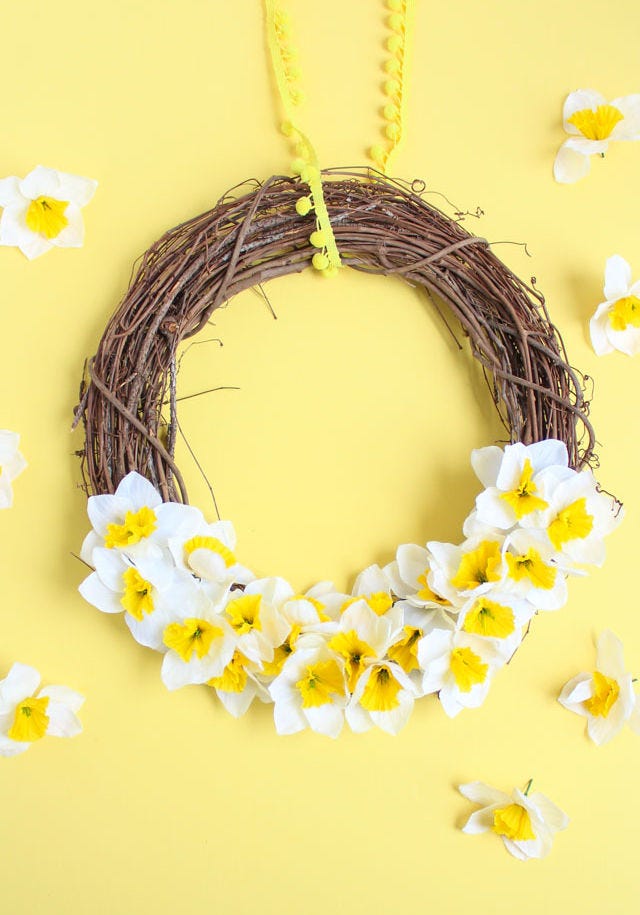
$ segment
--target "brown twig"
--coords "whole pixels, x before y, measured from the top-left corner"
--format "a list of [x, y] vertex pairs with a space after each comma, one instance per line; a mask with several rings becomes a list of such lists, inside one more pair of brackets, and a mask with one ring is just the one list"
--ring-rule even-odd
[[[137, 469], [157, 486], [165, 499], [187, 501], [186, 487], [174, 460], [177, 425], [175, 386], [176, 351], [180, 343], [206, 326], [213, 311], [241, 291], [309, 267], [315, 250], [308, 242], [315, 216], [300, 217], [294, 203], [305, 192], [298, 179], [280, 176], [261, 184], [252, 181], [227, 193], [213, 209], [167, 232], [144, 254], [127, 293], [107, 327], [82, 387], [75, 421], [83, 420], [86, 434], [81, 466], [87, 492], [110, 493], [127, 472]], [[417, 185], [391, 180], [367, 168], [325, 171], [325, 198], [344, 265], [371, 273], [399, 276], [447, 305], [468, 336], [473, 356], [481, 363], [496, 407], [512, 441], [528, 443], [551, 437], [565, 441], [574, 469], [595, 463], [595, 439], [579, 374], [568, 365], [561, 336], [547, 317], [545, 302], [538, 290], [526, 285], [497, 258], [486, 241], [475, 236], [420, 196]], [[168, 398], [171, 410], [163, 445], [160, 439], [161, 411]]]

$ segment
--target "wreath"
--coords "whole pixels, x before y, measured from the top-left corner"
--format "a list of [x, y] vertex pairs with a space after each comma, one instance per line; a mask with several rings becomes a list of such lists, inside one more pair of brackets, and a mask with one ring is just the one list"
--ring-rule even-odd
[[[136, 641], [163, 653], [162, 678], [169, 689], [207, 683], [233, 715], [243, 714], [255, 698], [272, 704], [279, 734], [309, 728], [336, 737], [346, 721], [355, 732], [377, 726], [394, 734], [406, 723], [416, 698], [437, 693], [447, 715], [483, 702], [494, 674], [513, 657], [536, 612], [564, 605], [568, 578], [604, 561], [603, 539], [622, 517], [617, 502], [599, 489], [591, 469], [595, 440], [580, 375], [569, 365], [561, 337], [549, 319], [542, 294], [519, 279], [497, 258], [488, 243], [423, 199], [424, 184], [393, 181], [376, 169], [320, 170], [310, 142], [289, 117], [283, 128], [297, 146], [296, 177], [278, 176], [232, 189], [209, 211], [169, 231], [145, 253], [129, 289], [86, 367], [76, 419], [84, 423], [83, 471], [92, 526], [81, 555], [93, 570], [79, 590], [100, 611], [123, 614]], [[449, 308], [469, 340], [472, 356], [480, 362], [510, 444], [474, 450], [471, 464], [484, 487], [464, 525], [462, 543], [403, 544], [387, 567], [371, 566], [359, 574], [349, 595], [324, 582], [300, 595], [283, 578], [258, 578], [237, 559], [235, 533], [229, 521], [208, 522], [189, 502], [185, 482], [174, 456], [178, 429], [176, 383], [179, 345], [205, 327], [213, 312], [239, 292], [312, 266], [323, 273], [335, 273], [338, 266], [399, 277]], [[281, 16], [268, 19], [281, 98], [286, 97], [287, 59]], [[401, 54], [403, 45], [391, 41], [392, 54]], [[386, 131], [393, 143], [399, 131]]]

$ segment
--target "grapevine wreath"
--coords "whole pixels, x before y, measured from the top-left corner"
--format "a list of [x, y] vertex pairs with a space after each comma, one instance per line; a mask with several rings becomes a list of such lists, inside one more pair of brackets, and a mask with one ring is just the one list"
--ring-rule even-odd
[[[449, 716], [482, 703], [494, 673], [511, 659], [537, 610], [558, 609], [566, 600], [566, 579], [604, 561], [603, 537], [620, 521], [620, 505], [599, 489], [591, 471], [595, 441], [580, 375], [569, 366], [561, 336], [549, 319], [542, 294], [519, 279], [496, 257], [488, 243], [423, 199], [424, 185], [393, 180], [377, 169], [320, 169], [312, 145], [296, 124], [288, 23], [274, 3], [267, 1], [267, 28], [275, 75], [286, 118], [282, 129], [296, 147], [295, 177], [277, 176], [235, 187], [209, 211], [167, 232], [145, 254], [130, 287], [87, 365], [76, 416], [86, 429], [82, 463], [91, 529], [81, 555], [94, 570], [79, 588], [84, 597], [103, 612], [122, 613], [136, 641], [162, 653], [162, 679], [170, 689], [196, 683], [209, 685], [233, 715], [243, 714], [255, 698], [272, 703], [279, 734], [308, 728], [337, 737], [346, 721], [355, 732], [376, 726], [395, 734], [407, 720], [416, 698], [434, 693]], [[325, 581], [301, 595], [280, 577], [258, 579], [237, 559], [234, 528], [227, 520], [210, 523], [189, 503], [186, 485], [174, 456], [178, 428], [176, 383], [178, 347], [204, 327], [213, 313], [239, 292], [312, 266], [329, 276], [341, 267], [400, 278], [448, 307], [468, 338], [473, 357], [480, 362], [511, 445], [474, 450], [471, 464], [484, 487], [464, 525], [462, 543], [403, 544], [387, 567], [370, 566], [358, 575], [351, 594], [342, 594]], [[399, 138], [407, 27], [407, 3], [391, 0], [387, 105], [386, 147], [373, 153], [382, 170]]]

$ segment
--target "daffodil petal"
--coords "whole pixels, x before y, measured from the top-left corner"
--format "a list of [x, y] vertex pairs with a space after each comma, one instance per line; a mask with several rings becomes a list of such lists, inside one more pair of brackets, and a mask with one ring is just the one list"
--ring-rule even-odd
[[4, 209], [0, 221], [0, 245], [17, 247], [31, 261], [52, 248], [52, 242], [41, 235], [33, 232], [27, 227], [25, 220], [27, 205], [23, 203], [16, 203], [8, 206]]
[[631, 266], [622, 256], [616, 254], [608, 257], [605, 268], [604, 294], [609, 304], [612, 303], [628, 294], [632, 279], [632, 273]]
[[598, 638], [596, 664], [598, 670], [606, 676], [619, 680], [625, 673], [623, 646], [619, 638], [610, 630], [603, 630]]
[[555, 180], [560, 183], [574, 183], [588, 174], [590, 170], [590, 161], [588, 155], [581, 154], [568, 147], [565, 142], [558, 152], [555, 159], [553, 171]]
[[7, 207], [19, 203], [24, 204], [23, 198], [19, 190], [20, 179], [14, 176], [0, 179], [0, 207]]
[[614, 347], [610, 340], [607, 332], [609, 323], [608, 317], [611, 307], [609, 302], [604, 302], [598, 306], [597, 310], [590, 320], [589, 326], [591, 343], [595, 353], [599, 356], [605, 355], [614, 351]]
[[463, 796], [474, 803], [484, 806], [507, 804], [511, 803], [511, 799], [509, 795], [485, 783], [479, 781], [459, 785], [458, 789]]
[[33, 695], [39, 686], [40, 680], [40, 674], [35, 668], [17, 662], [13, 664], [6, 678], [0, 682], [0, 705], [5, 706], [16, 705], [25, 698]]
[[640, 139], [640, 93], [614, 99], [610, 104], [618, 109], [623, 115], [623, 120], [618, 122], [614, 127], [611, 133], [611, 140], [628, 141]]

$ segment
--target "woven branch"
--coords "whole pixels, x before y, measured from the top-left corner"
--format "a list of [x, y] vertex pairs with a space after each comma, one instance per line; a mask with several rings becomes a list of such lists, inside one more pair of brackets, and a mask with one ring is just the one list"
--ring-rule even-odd
[[[264, 183], [249, 182], [227, 193], [213, 209], [169, 231], [145, 252], [128, 292], [106, 328], [95, 356], [86, 366], [75, 421], [84, 423], [83, 479], [88, 493], [112, 493], [126, 473], [136, 469], [157, 487], [165, 500], [189, 501], [184, 481], [174, 459], [177, 425], [175, 373], [177, 349], [183, 340], [201, 331], [215, 310], [239, 292], [274, 278], [308, 269], [315, 251], [308, 239], [315, 226], [313, 215], [299, 217], [294, 206], [306, 186], [290, 177], [273, 177]], [[344, 265], [366, 272], [398, 276], [447, 304], [469, 338], [473, 356], [481, 363], [493, 398], [510, 440], [528, 443], [552, 437], [566, 442], [572, 467], [578, 469], [593, 462], [595, 440], [580, 375], [569, 366], [560, 333], [551, 323], [541, 294], [521, 281], [495, 255], [488, 244], [423, 199], [413, 186], [390, 180], [372, 170], [324, 171], [326, 204]], [[162, 411], [168, 399], [169, 415], [165, 422]]]

